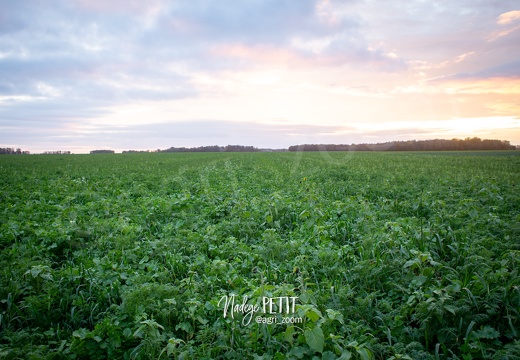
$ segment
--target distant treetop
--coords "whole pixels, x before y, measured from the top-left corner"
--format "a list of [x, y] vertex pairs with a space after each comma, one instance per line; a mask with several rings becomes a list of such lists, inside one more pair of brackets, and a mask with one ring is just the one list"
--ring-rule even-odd
[[31, 152], [27, 151], [23, 151], [19, 148], [13, 149], [15, 148], [0, 148], [0, 154], [6, 154], [10, 155], [19, 154], [28, 154]]
[[114, 150], [94, 150], [90, 151], [90, 154], [113, 154], [114, 152]]
[[215, 145], [213, 146], [205, 146], [188, 148], [184, 147], [176, 148], [178, 147], [172, 147], [168, 149], [159, 151], [162, 152], [257, 152], [260, 150], [257, 148], [252, 146], [232, 145], [228, 145], [224, 147], [222, 146]]
[[429, 140], [421, 140], [399, 141], [371, 144], [354, 144], [350, 145], [320, 144], [309, 144], [290, 146], [288, 151], [452, 151], [475, 150], [516, 150], [515, 146], [511, 145], [509, 141], [501, 140], [483, 140], [477, 137], [462, 139], [443, 140], [441, 139]]

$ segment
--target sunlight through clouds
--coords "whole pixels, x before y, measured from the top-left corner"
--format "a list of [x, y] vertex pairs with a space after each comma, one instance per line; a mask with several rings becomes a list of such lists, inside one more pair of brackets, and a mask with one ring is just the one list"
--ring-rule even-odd
[[[102, 145], [122, 149], [138, 144], [143, 148], [171, 147], [180, 143], [198, 146], [236, 141], [259, 147], [287, 147], [300, 142], [362, 142], [369, 138], [384, 141], [434, 137], [461, 137], [479, 135], [520, 143], [518, 127], [520, 86], [520, 59], [517, 45], [520, 41], [520, 11], [515, 1], [454, 2], [450, 3], [411, 1], [380, 4], [365, 0], [350, 2], [331, 0], [298, 1], [286, 0], [245, 1], [229, 6], [206, 0], [172, 2], [164, 0], [138, 1], [55, 1], [52, 6], [44, 2], [31, 3], [26, 0], [5, 4], [0, 25], [0, 129], [0, 141], [3, 146], [18, 147], [34, 151], [48, 147], [74, 151]], [[137, 128], [141, 134], [138, 143], [134, 137]], [[320, 132], [314, 126], [326, 126]]]

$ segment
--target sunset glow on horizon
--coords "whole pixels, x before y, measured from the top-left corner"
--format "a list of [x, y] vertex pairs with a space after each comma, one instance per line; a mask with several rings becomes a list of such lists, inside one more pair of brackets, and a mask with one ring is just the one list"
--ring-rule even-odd
[[303, 143], [354, 143], [475, 137], [505, 140], [520, 146], [520, 7], [517, 1], [441, 2], [401, 1], [389, 3], [364, 0], [343, 1], [329, 0], [310, 1], [288, 0], [245, 1], [226, 6], [214, 1], [198, 0], [188, 2], [101, 0], [33, 2], [23, 0], [18, 2], [3, 1], [0, 23], [0, 147], [18, 147], [33, 153], [57, 150], [85, 153], [94, 149], [130, 150], [165, 149], [170, 147], [238, 144], [266, 148], [282, 148]]

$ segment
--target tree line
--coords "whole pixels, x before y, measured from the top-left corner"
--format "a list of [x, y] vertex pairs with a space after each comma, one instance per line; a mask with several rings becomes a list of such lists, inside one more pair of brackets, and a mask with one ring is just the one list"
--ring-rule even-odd
[[477, 137], [469, 138], [463, 139], [459, 139], [445, 140], [441, 139], [429, 140], [421, 140], [399, 141], [371, 144], [366, 143], [349, 145], [343, 144], [307, 144], [292, 146], [289, 147], [289, 151], [454, 151], [477, 150], [516, 150], [515, 146], [511, 145], [509, 141], [501, 140], [497, 140], [481, 139]]
[[19, 148], [0, 148], [0, 154], [16, 155], [17, 154], [28, 154], [31, 152], [27, 151], [24, 151]]
[[[30, 154], [30, 151], [24, 151], [19, 148], [13, 149], [15, 148], [0, 148], [0, 154], [16, 155], [19, 154]], [[45, 151], [41, 154], [50, 155], [67, 155], [71, 154], [71, 151], [65, 151], [60, 150], [56, 151]]]
[[187, 147], [170, 147], [169, 149], [161, 150], [159, 152], [256, 152], [260, 151], [258, 148], [251, 146], [234, 145], [220, 146], [215, 145], [213, 146], [206, 146], [186, 148]]
[[[446, 140], [442, 139], [428, 140], [421, 140], [397, 141], [380, 143], [342, 144], [311, 144], [295, 145], [291, 146], [287, 149], [260, 149], [253, 146], [233, 145], [221, 146], [215, 145], [211, 146], [189, 147], [171, 147], [167, 149], [147, 150], [143, 151], [139, 150], [126, 150], [121, 153], [164, 152], [254, 152], [279, 151], [389, 151], [450, 151], [481, 150], [516, 150], [517, 148], [508, 141], [504, 140], [499, 140], [481, 139], [477, 137], [469, 138], [463, 139], [456, 139]], [[24, 151], [19, 148], [0, 148], [0, 154], [29, 154], [29, 151]], [[113, 154], [115, 150], [92, 150], [89, 154]], [[62, 155], [72, 153], [69, 151], [46, 151], [42, 154], [57, 154]]]
[[114, 150], [94, 150], [90, 151], [90, 154], [111, 154], [115, 153]]
[[71, 153], [71, 151], [63, 151], [59, 150], [57, 151], [47, 151], [43, 152], [43, 154], [50, 155], [70, 155]]

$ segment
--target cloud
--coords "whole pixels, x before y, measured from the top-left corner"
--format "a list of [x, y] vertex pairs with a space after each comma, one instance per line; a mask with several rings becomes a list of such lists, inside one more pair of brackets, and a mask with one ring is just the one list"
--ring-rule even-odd
[[325, 35], [348, 26], [348, 22], [344, 20], [333, 24], [321, 20], [316, 11], [317, 1], [269, 0], [259, 2], [250, 0], [228, 6], [223, 6], [217, 2], [209, 0], [195, 0], [188, 2], [178, 2], [171, 6], [163, 18], [161, 24], [164, 30], [169, 30], [169, 34], [173, 36], [180, 35], [211, 42], [215, 41], [257, 43], [268, 43], [287, 44], [291, 37], [302, 34], [319, 35]]
[[161, 3], [159, 1], [149, 0], [145, 2], [137, 0], [113, 0], [109, 1], [99, 0], [79, 0], [74, 3], [83, 11], [90, 11], [94, 13], [109, 14], [118, 14], [122, 13], [132, 15], [138, 15], [149, 12], [148, 11]]
[[[123, 150], [144, 150], [165, 149], [171, 147], [191, 147], [211, 145], [225, 146], [230, 144], [251, 145], [260, 148], [286, 148], [291, 145], [306, 144], [330, 144], [374, 143], [398, 140], [446, 138], [473, 136], [504, 139], [520, 135], [519, 118], [505, 117], [458, 119], [429, 121], [422, 124], [416, 121], [394, 122], [381, 126], [366, 124], [354, 124], [347, 126], [314, 125], [293, 123], [266, 123], [238, 122], [222, 120], [199, 120], [126, 126], [96, 126], [49, 128], [42, 126], [38, 128], [39, 132], [24, 131], [19, 127], [8, 128], [0, 126], [2, 133], [0, 140], [4, 144], [15, 147], [24, 143], [39, 143], [41, 147], [31, 147], [30, 152], [39, 152], [47, 150], [68, 150], [78, 153], [100, 148], [112, 149], [119, 152]], [[22, 125], [32, 128], [36, 124], [28, 123]], [[2, 137], [6, 137], [11, 140], [7, 142]]]
[[520, 10], [513, 10], [515, 11], [510, 11], [502, 14], [498, 17], [497, 22], [497, 24], [502, 25], [509, 24], [518, 20], [520, 20]]
[[[347, 121], [385, 122], [400, 117], [404, 119], [458, 116], [472, 116], [481, 111], [484, 116], [496, 111], [509, 116], [514, 110], [512, 97], [518, 96], [519, 59], [517, 53], [520, 36], [517, 4], [514, 0], [495, 1], [489, 0], [449, 2], [400, 1], [381, 4], [365, 0], [342, 1], [338, 0], [246, 0], [230, 4], [207, 0], [179, 1], [96, 0], [14, 1], [0, 0], [0, 128], [10, 131], [0, 135], [0, 140], [29, 138], [30, 126], [37, 132], [55, 128], [56, 141], [75, 138], [84, 142], [96, 141], [91, 133], [74, 133], [69, 130], [112, 124], [178, 122], [187, 142], [198, 140], [200, 132], [207, 135], [204, 139], [211, 143], [210, 130], [227, 137], [225, 121], [243, 120], [262, 137], [283, 140], [292, 135], [312, 143], [312, 136], [334, 136], [329, 132], [307, 131], [286, 133], [255, 128], [252, 122], [281, 117], [295, 124], [321, 123], [341, 126]], [[194, 119], [221, 119], [219, 127], [195, 121], [198, 127], [187, 126]], [[105, 132], [104, 139], [120, 142], [122, 132]], [[251, 141], [242, 125], [231, 129]], [[417, 104], [435, 104], [426, 110]], [[160, 135], [151, 124], [153, 138]]]
[[[64, 112], [72, 110], [69, 119], [79, 119], [110, 111], [111, 107], [148, 100], [160, 101], [207, 96], [208, 87], [200, 84], [200, 77], [213, 78], [220, 73], [253, 70], [258, 67], [284, 66], [290, 68], [339, 67], [347, 64], [377, 68], [384, 70], [401, 68], [403, 63], [379, 49], [370, 49], [359, 30], [354, 16], [334, 12], [338, 2], [285, 0], [247, 1], [229, 7], [207, 0], [196, 0], [188, 2], [174, 2], [155, 0], [149, 2], [84, 0], [72, 3], [58, 0], [50, 6], [44, 2], [10, 2], [0, 16], [0, 36], [3, 45], [0, 49], [0, 113], [4, 119], [25, 119], [36, 117], [46, 122], [64, 118]], [[319, 52], [297, 46], [308, 40], [325, 43]]]
[[[70, 150], [78, 152], [78, 139], [80, 144], [88, 144], [91, 150], [95, 148], [106, 147], [119, 151], [132, 149], [140, 150], [175, 147], [191, 147], [209, 145], [222, 145], [235, 144], [255, 146], [261, 148], [265, 147], [280, 148], [295, 144], [311, 141], [352, 141], [345, 135], [347, 127], [287, 123], [285, 124], [242, 122], [219, 120], [194, 120], [164, 123], [140, 124], [128, 126], [117, 126], [109, 125], [61, 127], [57, 124], [52, 127], [44, 127], [34, 122], [30, 122], [18, 127], [0, 126], [1, 133], [0, 143], [7, 143], [5, 139], [10, 138], [10, 144], [32, 143], [37, 140], [46, 144], [54, 149]], [[43, 130], [38, 134], [24, 129], [34, 129], [34, 126]], [[31, 151], [44, 151], [32, 147]], [[82, 152], [88, 152], [87, 148]]]
[[469, 73], [462, 72], [428, 80], [427, 83], [432, 86], [429, 90], [436, 89], [446, 93], [457, 94], [489, 94], [520, 95], [520, 60], [518, 60], [479, 70]]
[[[4, 44], [0, 51], [0, 90], [2, 95], [35, 94], [38, 83], [44, 83], [68, 92], [72, 89], [81, 89], [84, 84], [89, 83], [110, 92], [120, 93], [121, 88], [126, 87], [131, 101], [140, 95], [148, 99], [157, 96], [159, 101], [172, 94], [171, 98], [177, 98], [180, 92], [165, 85], [169, 83], [188, 91], [182, 93], [197, 96], [195, 89], [189, 87], [192, 72], [234, 69], [237, 63], [221, 56], [211, 57], [217, 53], [216, 49], [242, 46], [252, 48], [281, 50], [295, 38], [327, 36], [354, 26], [346, 18], [330, 23], [317, 13], [318, 2], [289, 0], [247, 1], [231, 6], [223, 6], [213, 1], [201, 0], [186, 2], [170, 2], [156, 0], [146, 4], [136, 1], [112, 1], [108, 3], [96, 0], [73, 3], [58, 0], [52, 7], [38, 1], [34, 6], [24, 1], [9, 4], [1, 16], [0, 34]], [[286, 56], [298, 57], [298, 54], [290, 53]]]
[[211, 55], [217, 58], [233, 59], [240, 69], [252, 68], [260, 66], [300, 68], [339, 67], [347, 65], [355, 69], [370, 69], [382, 72], [389, 71], [404, 71], [408, 65], [395, 54], [386, 52], [382, 48], [375, 49], [351, 42], [347, 39], [337, 39], [324, 46], [319, 52], [299, 46], [292, 46], [284, 47], [268, 45], [245, 45], [237, 43], [233, 44], [228, 43], [215, 46], [212, 49]]
[[502, 13], [497, 19], [497, 24], [500, 27], [487, 36], [487, 41], [492, 42], [496, 41], [498, 39], [509, 36], [510, 34], [517, 33], [520, 28], [520, 10], [508, 11], [510, 12]]
[[489, 67], [473, 73], [467, 74], [460, 74], [457, 76], [464, 78], [520, 78], [520, 59], [509, 62], [500, 64], [496, 66]]

